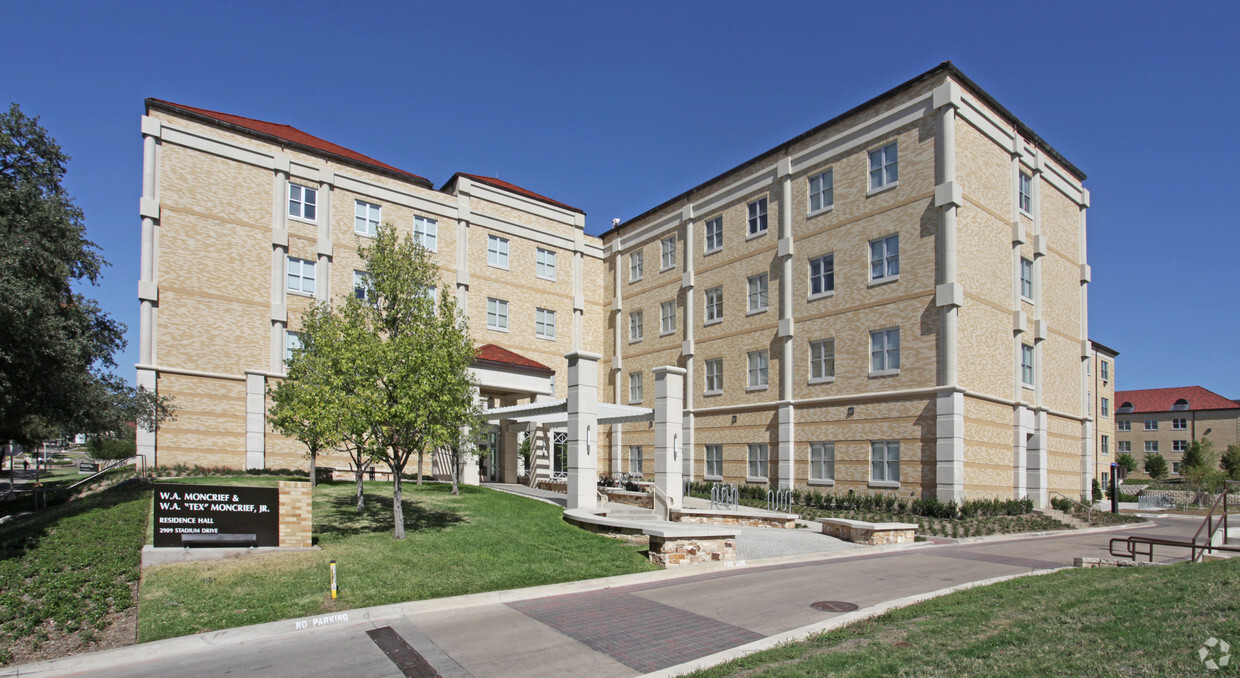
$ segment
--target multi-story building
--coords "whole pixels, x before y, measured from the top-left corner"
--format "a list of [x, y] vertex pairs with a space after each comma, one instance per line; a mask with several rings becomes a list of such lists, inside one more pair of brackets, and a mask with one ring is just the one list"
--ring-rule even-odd
[[1090, 381], [1092, 412], [1094, 416], [1094, 477], [1103, 488], [1108, 487], [1111, 472], [1110, 467], [1116, 456], [1116, 413], [1115, 388], [1117, 351], [1095, 341], [1090, 340], [1091, 354], [1087, 375]]
[[1180, 475], [1183, 454], [1194, 440], [1208, 440], [1212, 442], [1216, 453], [1221, 453], [1230, 445], [1240, 442], [1240, 402], [1226, 398], [1199, 386], [1116, 391], [1116, 430], [1117, 452], [1131, 452], [1142, 470], [1145, 453], [1158, 453], [1167, 458], [1171, 475]]
[[[552, 384], [571, 349], [602, 354], [599, 400], [650, 407], [654, 397], [652, 369], [668, 364], [686, 368], [682, 441], [686, 473], [694, 478], [950, 499], [1032, 496], [1041, 505], [1052, 491], [1077, 496], [1088, 489], [1095, 467], [1088, 317], [1084, 174], [948, 62], [594, 237], [584, 234], [584, 215], [574, 208], [495, 179], [458, 174], [438, 191], [426, 180], [288, 127], [152, 100], [145, 119], [141, 382], [177, 396], [183, 414], [159, 434], [159, 462], [300, 466], [300, 448], [265, 428], [263, 387], [280, 375], [288, 338], [310, 301], [353, 292], [353, 276], [364, 274], [353, 251], [382, 220], [431, 242], [447, 283], [454, 285], [478, 344], [490, 344], [478, 366], [503, 373], [483, 382], [483, 395], [504, 406], [564, 391]], [[650, 424], [626, 424], [599, 431], [599, 471], [649, 473], [655, 452]], [[517, 434], [505, 428], [496, 439], [506, 479]]]

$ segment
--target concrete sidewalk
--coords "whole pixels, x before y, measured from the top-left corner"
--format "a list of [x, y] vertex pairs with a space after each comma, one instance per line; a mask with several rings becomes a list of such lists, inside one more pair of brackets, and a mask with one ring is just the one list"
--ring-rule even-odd
[[[792, 637], [838, 618], [845, 620], [946, 589], [992, 579], [1069, 567], [1074, 557], [1105, 555], [1109, 537], [1128, 532], [1191, 536], [1196, 521], [1162, 520], [1155, 527], [1084, 531], [969, 543], [858, 550], [832, 556], [791, 556], [733, 566], [713, 565], [350, 611], [322, 617], [279, 622], [186, 637], [0, 670], [0, 675], [43, 676], [78, 675], [118, 676], [219, 675], [223, 674], [393, 676], [422, 675], [408, 659], [416, 654], [442, 676], [544, 676], [557, 674], [625, 677], [670, 670], [709, 657], [726, 658], [739, 647], [750, 648]], [[815, 601], [839, 601], [858, 605], [858, 612], [839, 614], [809, 607]]]

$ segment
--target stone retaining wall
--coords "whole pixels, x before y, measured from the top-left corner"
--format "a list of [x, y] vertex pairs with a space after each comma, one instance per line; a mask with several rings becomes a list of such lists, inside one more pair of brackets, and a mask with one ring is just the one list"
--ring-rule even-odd
[[652, 562], [662, 567], [667, 568], [717, 561], [736, 561], [735, 538], [663, 537], [651, 535], [650, 539], [649, 558]]
[[783, 516], [766, 516], [754, 514], [746, 515], [720, 515], [716, 512], [698, 511], [682, 509], [680, 510], [672, 509], [670, 519], [674, 522], [697, 524], [705, 524], [762, 527], [785, 528], [790, 529], [796, 526], [795, 518]]
[[869, 523], [844, 519], [819, 519], [823, 534], [847, 541], [869, 545], [882, 545], [913, 542], [916, 525], [901, 523]]
[[653, 509], [653, 495], [646, 492], [636, 492], [612, 488], [601, 488], [601, 490], [608, 498], [609, 502], [620, 504], [636, 506], [642, 508]]

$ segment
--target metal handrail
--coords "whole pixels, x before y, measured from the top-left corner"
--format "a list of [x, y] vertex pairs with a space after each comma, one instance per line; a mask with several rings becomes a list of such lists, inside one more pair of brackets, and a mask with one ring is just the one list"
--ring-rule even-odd
[[[1226, 539], [1229, 512], [1228, 485], [1240, 486], [1240, 481], [1225, 481], [1221, 496], [1217, 497], [1207, 515], [1190, 540], [1138, 536], [1134, 535], [1112, 538], [1109, 543], [1109, 553], [1114, 556], [1127, 557], [1135, 561], [1138, 555], [1146, 556], [1150, 563], [1153, 559], [1153, 547], [1157, 545], [1177, 547], [1190, 549], [1190, 562], [1199, 562], [1208, 554], [1218, 551], [1235, 552], [1240, 553], [1240, 547], [1213, 544], [1214, 536], [1221, 528]], [[1221, 503], [1223, 508], [1222, 515], [1216, 526], [1213, 518]], [[1126, 544], [1126, 553], [1114, 553], [1116, 543]], [[1147, 551], [1137, 551], [1136, 546], [1142, 544], [1149, 546]], [[1198, 541], [1204, 529], [1206, 533], [1204, 542]]]
[[652, 508], [657, 514], [659, 509], [659, 497], [663, 499], [664, 508], [662, 514], [663, 520], [670, 520], [670, 513], [672, 502], [669, 496], [653, 484], [648, 487], [650, 487], [652, 494]]
[[1087, 512], [1087, 524], [1092, 525], [1092, 515], [1093, 507], [1078, 500], [1056, 491], [1051, 491], [1050, 494], [1059, 496], [1077, 505], [1084, 507]]

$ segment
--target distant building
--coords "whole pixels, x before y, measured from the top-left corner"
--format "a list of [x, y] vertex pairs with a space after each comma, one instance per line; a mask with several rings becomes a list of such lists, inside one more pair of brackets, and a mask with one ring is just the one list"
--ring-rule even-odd
[[1110, 466], [1116, 457], [1115, 400], [1116, 366], [1117, 351], [1095, 341], [1090, 340], [1091, 354], [1088, 374], [1093, 403], [1094, 427], [1094, 476], [1105, 489], [1110, 480]]
[[1180, 475], [1183, 452], [1194, 439], [1209, 439], [1217, 453], [1221, 453], [1229, 445], [1240, 442], [1240, 403], [1217, 394], [1199, 386], [1116, 391], [1116, 452], [1131, 452], [1142, 468], [1145, 453], [1161, 453], [1168, 461], [1172, 475]]

